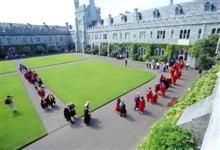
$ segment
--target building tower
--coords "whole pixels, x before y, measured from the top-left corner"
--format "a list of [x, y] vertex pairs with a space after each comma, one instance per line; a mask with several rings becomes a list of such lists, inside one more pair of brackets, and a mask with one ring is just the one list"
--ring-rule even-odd
[[97, 8], [95, 5], [95, 1], [93, 0], [89, 0], [89, 4], [88, 6], [84, 5], [80, 6], [79, 4], [79, 0], [74, 0], [75, 10], [75, 23], [76, 37], [75, 46], [77, 51], [85, 53], [84, 52], [84, 47], [86, 46], [87, 42], [87, 33], [86, 35], [87, 28], [91, 27], [96, 25], [101, 18], [100, 15], [100, 8]]

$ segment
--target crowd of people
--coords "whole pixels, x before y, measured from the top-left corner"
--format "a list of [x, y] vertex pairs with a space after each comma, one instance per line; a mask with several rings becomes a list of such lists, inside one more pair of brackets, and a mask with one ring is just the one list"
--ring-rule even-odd
[[46, 92], [45, 87], [42, 80], [37, 73], [33, 70], [22, 64], [20, 64], [19, 68], [20, 72], [24, 75], [24, 77], [29, 83], [33, 85], [37, 93], [40, 98], [40, 104], [42, 108], [42, 109], [47, 110], [54, 108], [56, 103], [54, 95], [52, 93]]
[[[150, 86], [148, 89], [146, 93], [146, 98], [147, 102], [151, 102], [153, 104], [157, 104], [158, 102], [158, 94], [159, 94], [164, 97], [166, 94], [167, 89], [173, 85], [175, 86], [178, 79], [180, 79], [182, 75], [182, 70], [185, 65], [183, 59], [179, 59], [171, 66], [169, 72], [169, 76], [167, 78], [166, 76], [162, 74], [160, 77], [160, 80], [155, 85], [154, 89], [153, 90]], [[141, 96], [139, 92], [134, 96], [134, 110], [137, 111], [137, 109], [140, 113], [144, 113], [144, 111], [146, 107], [146, 102], [144, 96]], [[115, 111], [120, 112], [120, 116], [125, 116], [126, 118], [126, 112], [127, 114], [125, 103], [119, 98], [116, 103], [115, 110]], [[175, 104], [177, 100], [177, 99], [175, 96], [169, 103], [168, 101], [168, 106], [171, 106]], [[169, 65], [167, 63], [167, 65], [165, 66], [167, 71], [169, 69]], [[160, 69], [160, 67], [156, 68], [157, 64], [155, 67], [156, 69]]]

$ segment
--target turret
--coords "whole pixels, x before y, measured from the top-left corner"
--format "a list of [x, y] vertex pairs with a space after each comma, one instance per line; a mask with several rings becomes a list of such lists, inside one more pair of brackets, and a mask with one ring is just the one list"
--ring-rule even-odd
[[74, 0], [75, 9], [78, 9], [79, 7], [79, 0]]

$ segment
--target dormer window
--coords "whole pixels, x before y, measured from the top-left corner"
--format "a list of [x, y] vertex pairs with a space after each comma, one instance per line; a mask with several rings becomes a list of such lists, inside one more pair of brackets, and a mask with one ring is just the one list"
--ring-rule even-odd
[[208, 2], [206, 2], [204, 6], [204, 10], [207, 11], [214, 11], [215, 7], [213, 4], [214, 3]]
[[183, 10], [181, 6], [182, 5], [177, 5], [177, 7], [175, 9], [175, 15], [182, 15], [183, 14]]
[[160, 17], [160, 13], [158, 9], [155, 9], [153, 12], [153, 17], [155, 18], [159, 18]]
[[103, 25], [104, 24], [104, 20], [102, 19], [99, 21], [100, 25]]
[[138, 20], [142, 20], [142, 14], [140, 13], [138, 13]]
[[127, 22], [127, 16], [126, 15], [122, 15], [121, 18], [121, 19], [123, 22]]

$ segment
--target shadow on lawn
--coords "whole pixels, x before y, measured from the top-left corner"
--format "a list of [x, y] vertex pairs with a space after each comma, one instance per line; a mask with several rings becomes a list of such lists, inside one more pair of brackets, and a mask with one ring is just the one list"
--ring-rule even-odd
[[14, 116], [12, 117], [18, 117], [22, 115], [23, 114], [17, 111], [15, 113], [14, 111], [12, 115]]

